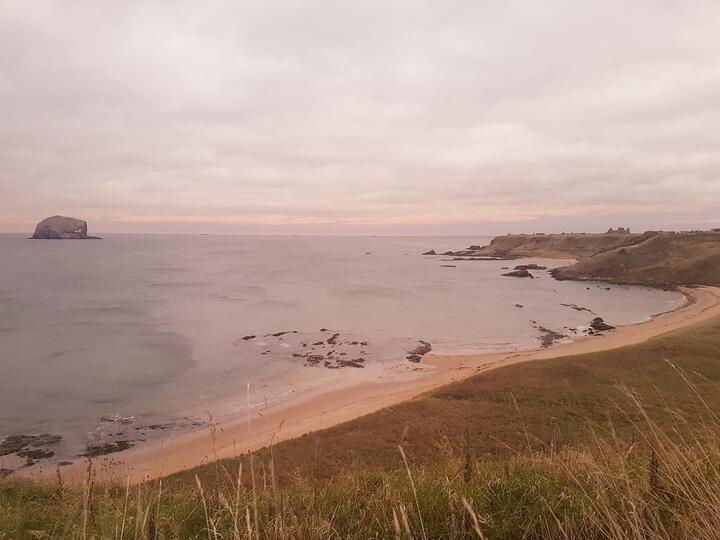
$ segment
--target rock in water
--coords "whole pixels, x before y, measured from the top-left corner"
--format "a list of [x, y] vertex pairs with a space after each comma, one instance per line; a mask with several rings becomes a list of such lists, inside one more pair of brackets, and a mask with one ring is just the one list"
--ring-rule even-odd
[[550, 329], [540, 326], [539, 330], [541, 333], [541, 343], [543, 348], [548, 348], [552, 346], [557, 342], [566, 337], [565, 335]]
[[419, 363], [425, 355], [429, 353], [432, 349], [431, 343], [424, 341], [420, 340], [418, 346], [412, 350], [408, 352], [407, 360], [412, 362]]
[[606, 323], [601, 317], [596, 317], [591, 321], [590, 326], [593, 330], [598, 331], [607, 331], [615, 329], [615, 327]]
[[100, 237], [88, 236], [87, 231], [87, 222], [79, 219], [61, 216], [53, 216], [43, 220], [37, 225], [34, 233], [31, 239], [97, 239]]
[[517, 270], [502, 274], [502, 276], [513, 277], [526, 278], [530, 278], [532, 279], [534, 277], [528, 270], [524, 269], [520, 270]]

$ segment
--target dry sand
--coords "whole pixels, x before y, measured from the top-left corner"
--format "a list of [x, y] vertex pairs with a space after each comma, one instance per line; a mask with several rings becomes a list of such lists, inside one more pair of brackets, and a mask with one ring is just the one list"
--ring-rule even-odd
[[[680, 308], [657, 316], [647, 322], [624, 326], [602, 336], [584, 336], [548, 349], [535, 349], [517, 353], [488, 353], [459, 356], [427, 355], [422, 363], [427, 368], [416, 377], [383, 382], [367, 382], [313, 391], [263, 411], [255, 410], [249, 417], [219, 424], [209, 430], [184, 434], [160, 443], [143, 446], [95, 460], [94, 466], [98, 480], [135, 483], [164, 476], [222, 458], [232, 457], [310, 432], [333, 426], [415, 397], [435, 388], [472, 375], [516, 363], [607, 350], [640, 343], [649, 339], [720, 315], [720, 287], [682, 288], [688, 301]], [[61, 469], [65, 481], [80, 481], [86, 476], [87, 462], [82, 460]], [[56, 469], [46, 468], [29, 473], [38, 479], [54, 477]]]

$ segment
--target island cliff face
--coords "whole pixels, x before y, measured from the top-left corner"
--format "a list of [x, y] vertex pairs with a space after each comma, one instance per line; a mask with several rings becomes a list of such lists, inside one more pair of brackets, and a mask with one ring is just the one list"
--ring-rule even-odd
[[31, 238], [34, 239], [97, 239], [100, 237], [88, 236], [87, 231], [87, 222], [79, 219], [57, 215], [45, 219], [37, 224], [34, 234]]

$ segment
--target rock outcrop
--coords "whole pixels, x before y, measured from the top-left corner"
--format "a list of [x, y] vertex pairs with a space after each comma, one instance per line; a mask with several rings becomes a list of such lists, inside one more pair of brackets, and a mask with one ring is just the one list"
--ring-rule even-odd
[[429, 353], [432, 349], [431, 343], [421, 340], [418, 342], [418, 346], [408, 352], [407, 360], [415, 363], [419, 363], [425, 355]]
[[590, 326], [594, 331], [609, 331], [615, 329], [615, 327], [606, 323], [602, 317], [596, 317], [591, 321]]
[[561, 340], [567, 337], [566, 335], [560, 333], [550, 329], [541, 326], [538, 328], [541, 334], [540, 340], [543, 348], [547, 348], [552, 347], [556, 343]]
[[43, 220], [37, 225], [34, 233], [31, 239], [97, 239], [100, 237], [90, 236], [87, 233], [87, 222], [79, 219], [56, 215]]
[[517, 270], [506, 273], [503, 273], [502, 276], [509, 277], [528, 278], [532, 278], [534, 277], [529, 271], [525, 269], [520, 269], [522, 270]]
[[517, 257], [503, 255], [495, 253], [488, 255], [486, 251], [486, 247], [475, 245], [471, 245], [466, 249], [455, 251], [447, 251], [442, 253], [442, 255], [456, 257], [452, 260], [483, 260], [487, 261], [512, 259]]

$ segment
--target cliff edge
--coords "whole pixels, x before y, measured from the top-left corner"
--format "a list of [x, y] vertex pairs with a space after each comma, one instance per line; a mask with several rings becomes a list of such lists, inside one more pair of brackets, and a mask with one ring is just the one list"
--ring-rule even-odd
[[670, 285], [703, 285], [716, 286], [720, 285], [720, 233], [710, 232], [696, 233], [660, 233], [628, 246], [611, 249], [580, 260], [573, 265], [557, 268], [550, 272], [556, 279], [567, 280], [596, 280], [616, 283], [661, 286]]
[[647, 234], [621, 234], [617, 233], [599, 234], [573, 233], [569, 234], [514, 234], [495, 237], [488, 246], [484, 246], [477, 251], [478, 255], [513, 258], [524, 257], [568, 258], [575, 259], [594, 256], [598, 253], [635, 244], [643, 241], [648, 238]]

